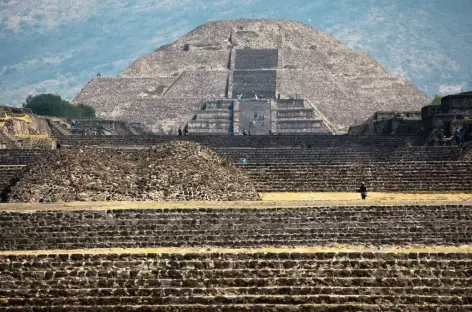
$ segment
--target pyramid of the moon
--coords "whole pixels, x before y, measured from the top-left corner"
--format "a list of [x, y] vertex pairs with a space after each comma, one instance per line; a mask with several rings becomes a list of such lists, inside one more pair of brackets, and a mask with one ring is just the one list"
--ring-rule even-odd
[[[104, 77], [92, 79], [74, 99], [75, 103], [81, 102], [93, 106], [100, 117], [119, 119], [145, 123], [157, 132], [167, 132], [171, 129], [187, 126], [195, 132], [208, 132], [204, 129], [228, 128], [230, 123], [247, 121], [254, 107], [267, 111], [276, 130], [293, 129], [310, 132], [324, 132], [346, 131], [350, 125], [362, 121], [377, 111], [387, 111], [418, 110], [428, 102], [428, 98], [405, 79], [393, 76], [369, 55], [352, 50], [324, 32], [299, 22], [274, 20], [235, 20], [210, 22], [196, 28], [173, 43], [162, 46], [152, 53], [138, 58], [117, 77]], [[232, 116], [237, 110], [238, 118]], [[291, 102], [287, 99], [298, 99]], [[259, 120], [265, 116], [258, 116]]]

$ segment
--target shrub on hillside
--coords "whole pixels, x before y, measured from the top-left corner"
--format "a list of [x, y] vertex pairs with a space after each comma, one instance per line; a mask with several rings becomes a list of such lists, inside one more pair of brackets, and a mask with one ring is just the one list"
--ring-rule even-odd
[[67, 101], [62, 99], [59, 95], [49, 94], [40, 94], [33, 97], [31, 95], [27, 97], [23, 107], [31, 109], [33, 113], [38, 115], [71, 118], [91, 117], [95, 117], [95, 110], [91, 107], [87, 105], [83, 104], [73, 105]]

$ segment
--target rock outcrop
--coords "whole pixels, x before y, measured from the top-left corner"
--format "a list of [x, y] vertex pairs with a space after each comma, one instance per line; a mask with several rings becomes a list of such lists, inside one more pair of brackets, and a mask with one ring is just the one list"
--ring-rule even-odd
[[93, 148], [73, 149], [62, 149], [51, 151], [45, 154], [38, 163], [29, 167], [20, 180], [12, 188], [9, 198], [10, 202], [29, 202], [87, 201], [124, 200], [128, 201], [157, 200], [255, 200], [259, 198], [250, 180], [233, 165], [219, 157], [211, 150], [198, 144], [189, 142], [172, 142], [155, 146], [148, 150], [122, 150]]
[[238, 50], [247, 48], [258, 49], [277, 49], [276, 78], [276, 93], [285, 98], [297, 94], [308, 101], [337, 131], [346, 131], [350, 125], [363, 120], [377, 111], [406, 110], [416, 110], [428, 103], [428, 98], [405, 79], [394, 77], [370, 56], [354, 51], [327, 34], [307, 25], [292, 21], [264, 20], [235, 20], [210, 22], [198, 27], [175, 42], [161, 47], [151, 54], [140, 57], [116, 78], [100, 78], [91, 80], [73, 101], [92, 105], [101, 117], [123, 119], [136, 122], [145, 122], [156, 132], [166, 132], [186, 124], [201, 107], [205, 100], [236, 97], [232, 92], [233, 73], [237, 70], [234, 65]]

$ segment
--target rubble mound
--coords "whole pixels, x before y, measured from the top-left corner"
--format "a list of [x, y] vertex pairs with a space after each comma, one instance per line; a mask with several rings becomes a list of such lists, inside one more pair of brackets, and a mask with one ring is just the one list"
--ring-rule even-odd
[[37, 163], [29, 167], [22, 178], [12, 188], [9, 198], [10, 202], [44, 203], [64, 201], [101, 201], [112, 200], [117, 201], [210, 200], [257, 200], [259, 197], [248, 177], [232, 164], [219, 157], [215, 152], [198, 144], [190, 142], [172, 142], [159, 145], [146, 150], [122, 150], [93, 148], [71, 149], [61, 149], [49, 152]]

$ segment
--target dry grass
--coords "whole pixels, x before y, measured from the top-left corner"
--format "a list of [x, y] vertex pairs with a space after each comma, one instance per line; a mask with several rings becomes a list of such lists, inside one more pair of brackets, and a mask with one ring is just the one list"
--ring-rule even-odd
[[360, 195], [356, 193], [260, 193], [262, 201], [189, 201], [131, 202], [119, 201], [97, 202], [76, 202], [45, 204], [21, 204], [15, 203], [9, 204], [0, 204], [0, 211], [34, 211], [57, 210], [97, 210], [120, 209], [160, 209], [164, 208], [173, 209], [210, 208], [277, 208], [284, 207], [288, 208], [305, 207], [317, 207], [354, 205], [358, 206], [363, 205], [396, 205], [401, 206], [408, 205], [463, 204], [472, 205], [472, 194], [458, 193], [452, 193], [440, 194], [434, 193], [428, 194], [424, 193], [416, 194], [394, 193], [368, 193], [368, 199], [364, 201], [360, 199]]
[[468, 253], [472, 252], [472, 246], [468, 245], [460, 246], [406, 246], [388, 247], [380, 249], [374, 247], [343, 245], [331, 245], [327, 246], [316, 246], [304, 247], [282, 248], [217, 248], [213, 247], [203, 248], [181, 248], [177, 247], [173, 248], [107, 248], [85, 249], [63, 250], [30, 250], [0, 251], [0, 256], [9, 255], [31, 255], [54, 254], [133, 254], [154, 253], [158, 254], [169, 253], [175, 253], [179, 254], [188, 253], [314, 253], [337, 252], [364, 252], [387, 253], [435, 252], [458, 253]]
[[[417, 201], [419, 202], [424, 201], [472, 201], [472, 194], [468, 193], [396, 193], [368, 192], [367, 202], [394, 202]], [[261, 193], [260, 195], [263, 201], [291, 201], [295, 200], [300, 201], [361, 201], [359, 193], [335, 192], [303, 192], [299, 193]]]

